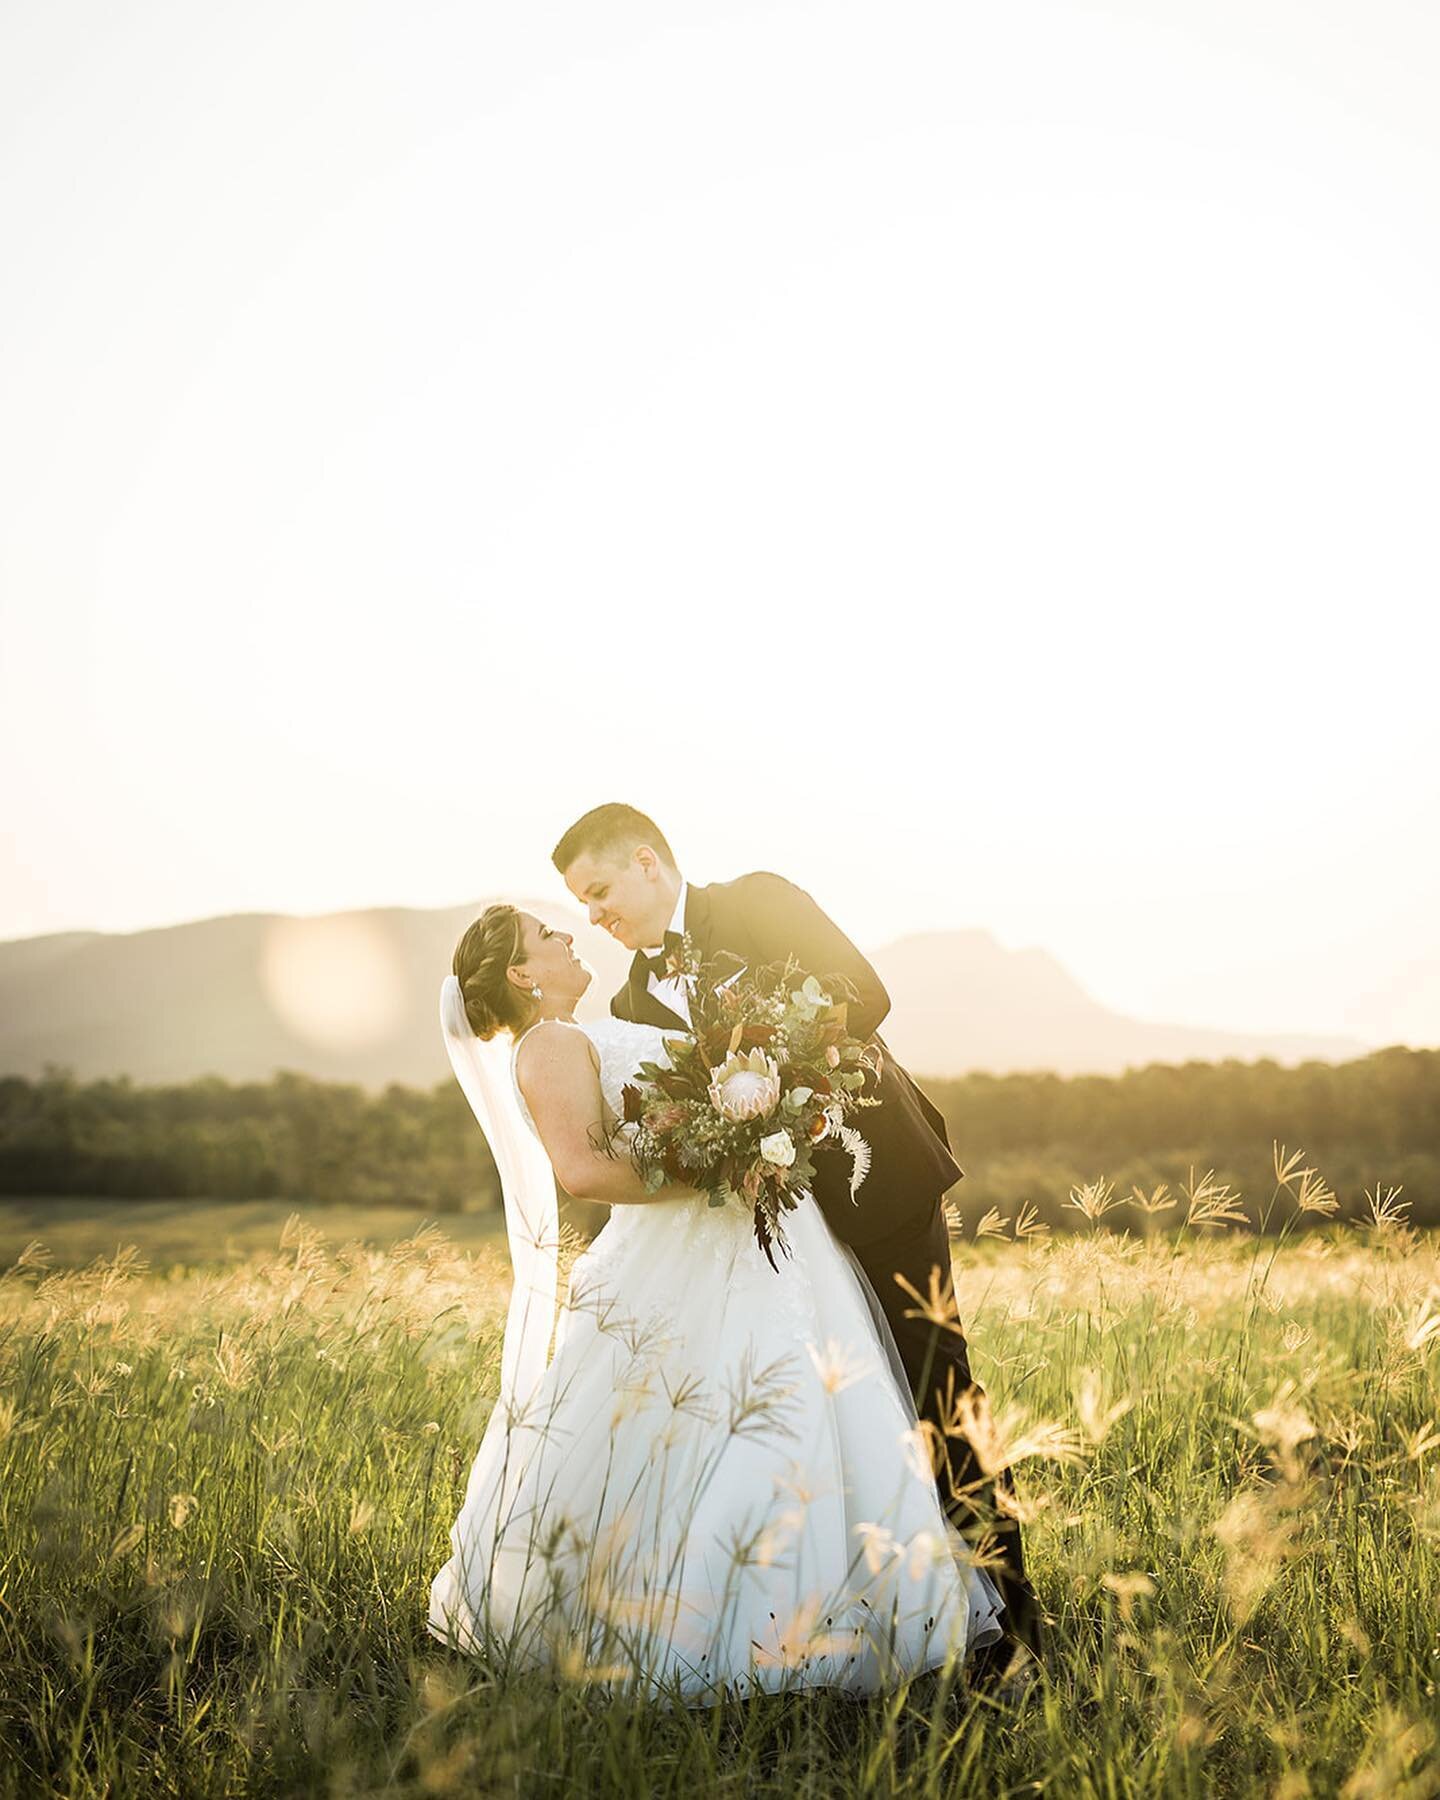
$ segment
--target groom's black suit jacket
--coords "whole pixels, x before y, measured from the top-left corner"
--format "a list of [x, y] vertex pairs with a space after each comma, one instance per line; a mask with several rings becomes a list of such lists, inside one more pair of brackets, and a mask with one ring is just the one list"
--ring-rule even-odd
[[[727, 951], [755, 969], [793, 957], [804, 972], [820, 978], [841, 974], [853, 984], [859, 998], [849, 1006], [848, 1025], [853, 1035], [875, 1045], [881, 1065], [878, 1087], [871, 1090], [882, 1104], [852, 1114], [852, 1122], [870, 1144], [873, 1164], [855, 1202], [849, 1192], [850, 1158], [842, 1151], [819, 1146], [813, 1192], [839, 1238], [859, 1247], [918, 1228], [936, 1212], [941, 1195], [964, 1174], [951, 1155], [943, 1116], [876, 1035], [891, 1000], [873, 967], [807, 893], [774, 873], [756, 872], [728, 882], [687, 889], [685, 927], [702, 962]], [[614, 1016], [680, 1031], [686, 1022], [650, 993], [645, 961], [637, 955], [626, 985], [610, 1002]]]

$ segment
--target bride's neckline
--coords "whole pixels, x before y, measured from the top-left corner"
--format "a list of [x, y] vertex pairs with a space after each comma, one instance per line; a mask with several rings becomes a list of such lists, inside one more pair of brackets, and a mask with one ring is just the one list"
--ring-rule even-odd
[[512, 1049], [512, 1059], [517, 1052], [520, 1046], [529, 1034], [543, 1025], [554, 1023], [570, 1026], [579, 1029], [584, 1029], [574, 1017], [557, 1016], [549, 1016], [533, 1021], [531, 1025], [525, 1028], [514, 1041]]

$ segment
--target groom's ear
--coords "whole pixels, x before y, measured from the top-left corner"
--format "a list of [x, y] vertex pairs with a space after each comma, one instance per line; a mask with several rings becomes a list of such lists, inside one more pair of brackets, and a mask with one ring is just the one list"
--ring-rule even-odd
[[649, 845], [641, 844], [636, 847], [632, 854], [634, 860], [639, 863], [647, 880], [656, 880], [662, 866], [656, 852]]

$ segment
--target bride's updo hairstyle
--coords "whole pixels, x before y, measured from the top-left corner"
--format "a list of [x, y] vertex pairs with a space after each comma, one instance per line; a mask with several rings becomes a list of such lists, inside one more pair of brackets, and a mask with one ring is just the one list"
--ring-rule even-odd
[[495, 903], [467, 928], [456, 946], [451, 969], [460, 986], [468, 1021], [476, 1037], [486, 1041], [502, 1031], [515, 1032], [528, 1018], [530, 1008], [525, 996], [508, 978], [507, 969], [525, 959], [522, 922], [518, 909], [507, 903]]

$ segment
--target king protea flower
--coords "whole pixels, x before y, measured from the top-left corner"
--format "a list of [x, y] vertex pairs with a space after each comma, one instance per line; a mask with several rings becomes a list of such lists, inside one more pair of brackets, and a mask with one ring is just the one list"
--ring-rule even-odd
[[731, 1052], [720, 1067], [712, 1068], [709, 1095], [716, 1110], [729, 1122], [736, 1123], [767, 1116], [778, 1104], [782, 1092], [778, 1065], [757, 1047], [747, 1054]]

